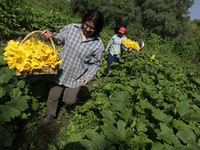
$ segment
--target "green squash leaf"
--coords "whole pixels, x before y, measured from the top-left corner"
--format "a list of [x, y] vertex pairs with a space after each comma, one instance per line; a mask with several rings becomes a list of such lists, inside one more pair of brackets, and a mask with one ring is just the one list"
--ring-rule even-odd
[[14, 95], [11, 100], [12, 101], [7, 102], [6, 105], [11, 106], [15, 108], [20, 112], [25, 110], [29, 107], [27, 101], [26, 97], [24, 96], [18, 96]]
[[186, 126], [181, 130], [177, 132], [179, 133], [176, 134], [183, 142], [187, 144], [191, 142], [195, 142], [196, 139], [195, 136], [194, 132], [187, 126]]
[[176, 136], [177, 135], [174, 135], [173, 129], [169, 128], [166, 124], [162, 123], [160, 123], [160, 127], [161, 131], [162, 132], [158, 133], [158, 138], [162, 139], [168, 143], [171, 144], [173, 143], [175, 146], [179, 146], [180, 144], [180, 142]]
[[20, 115], [20, 112], [16, 109], [10, 106], [0, 105], [0, 121], [3, 122], [9, 122], [12, 120], [10, 119], [16, 117]]
[[104, 118], [102, 120], [103, 122], [111, 126], [115, 123], [116, 123], [114, 116], [112, 112], [107, 110], [104, 110], [102, 113], [102, 114]]
[[0, 56], [0, 66], [6, 65], [8, 63], [3, 59], [4, 57], [4, 56]]
[[190, 109], [189, 111], [189, 106], [190, 106], [188, 101], [186, 101], [178, 102], [177, 100], [176, 105], [177, 103], [176, 109], [177, 107], [178, 113], [179, 113], [181, 117], [186, 117], [191, 115], [192, 113], [193, 115], [194, 110]]
[[81, 144], [88, 149], [93, 150], [104, 150], [109, 148], [107, 147], [110, 147], [112, 143], [110, 141], [106, 140], [104, 135], [102, 134], [97, 134], [99, 133], [92, 131], [94, 132], [89, 132], [88, 131], [87, 136], [90, 140], [83, 139], [85, 140], [79, 142], [81, 143]]
[[2, 67], [0, 70], [0, 83], [8, 83], [9, 81], [12, 77], [12, 76], [16, 75], [15, 72], [15, 70], [14, 69], [10, 69], [7, 67]]
[[104, 135], [105, 133], [107, 139], [117, 144], [121, 144], [120, 143], [125, 141], [132, 137], [133, 135], [133, 131], [129, 128], [124, 128], [126, 127], [126, 123], [124, 121], [120, 120], [117, 123], [117, 128], [116, 128], [113, 126], [103, 126], [101, 127], [104, 132]]

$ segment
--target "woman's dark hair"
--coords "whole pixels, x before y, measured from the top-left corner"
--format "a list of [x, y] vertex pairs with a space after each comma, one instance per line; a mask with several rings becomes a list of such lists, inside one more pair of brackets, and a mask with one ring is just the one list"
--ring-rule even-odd
[[98, 34], [102, 31], [104, 19], [103, 21], [103, 15], [100, 11], [96, 9], [91, 9], [93, 10], [88, 11], [84, 17], [83, 18], [82, 23], [83, 25], [85, 21], [90, 20], [88, 21], [93, 21], [95, 26], [95, 33], [93, 34], [98, 35], [100, 35]]

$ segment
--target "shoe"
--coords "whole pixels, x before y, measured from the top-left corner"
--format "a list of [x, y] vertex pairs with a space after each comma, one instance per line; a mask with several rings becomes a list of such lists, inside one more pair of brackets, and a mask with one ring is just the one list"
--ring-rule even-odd
[[38, 129], [39, 128], [43, 128], [47, 125], [53, 122], [54, 118], [52, 115], [46, 115], [46, 116], [42, 121], [37, 124]]

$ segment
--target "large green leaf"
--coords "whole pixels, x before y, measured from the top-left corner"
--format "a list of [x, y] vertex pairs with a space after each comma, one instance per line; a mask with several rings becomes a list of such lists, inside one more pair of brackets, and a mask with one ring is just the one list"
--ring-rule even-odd
[[187, 126], [185, 126], [181, 131], [180, 129], [176, 135], [183, 141], [183, 142], [187, 144], [191, 142], [195, 142], [196, 138], [194, 132]]
[[5, 57], [0, 55], [0, 66], [8, 64], [7, 63], [3, 58]]
[[159, 109], [157, 107], [157, 109], [147, 101], [143, 100], [141, 100], [140, 103], [140, 105], [142, 109], [147, 111], [147, 109], [151, 110], [152, 114], [152, 116], [156, 119], [161, 121], [165, 123], [168, 123], [173, 120], [171, 119], [174, 117], [170, 116], [169, 116]]
[[4, 89], [7, 93], [11, 93], [14, 88], [16, 85], [14, 84], [2, 84], [4, 85], [0, 85], [0, 87]]
[[191, 115], [194, 111], [195, 110], [190, 109], [189, 111], [189, 106], [190, 106], [188, 101], [184, 101], [178, 102], [177, 100], [176, 105], [177, 103], [176, 109], [177, 107], [178, 113], [179, 113], [181, 117], [186, 117]]
[[143, 122], [139, 120], [138, 121], [136, 125], [136, 128], [138, 132], [147, 132], [148, 130], [144, 122]]
[[131, 141], [136, 143], [133, 145], [146, 145], [148, 143], [153, 143], [153, 141], [149, 139], [148, 139], [147, 135], [143, 134], [141, 135], [137, 135], [135, 134], [133, 138], [132, 137]]
[[17, 84], [18, 87], [23, 88], [24, 88], [25, 84], [25, 81], [23, 80], [19, 80], [19, 82]]
[[189, 147], [193, 149], [194, 150], [200, 150], [200, 145], [199, 145], [195, 142], [191, 142], [190, 144], [189, 142]]
[[173, 117], [169, 115], [169, 116], [164, 113], [164, 112], [159, 109], [153, 108], [154, 107], [151, 108], [152, 112], [152, 116], [156, 119], [161, 121], [165, 123], [170, 123], [168, 122], [172, 121]]
[[69, 138], [68, 141], [69, 142], [77, 142], [82, 140], [84, 136], [83, 134], [79, 133], [72, 133]]
[[154, 142], [153, 141], [151, 150], [174, 150], [174, 147], [170, 145], [165, 143], [163, 144], [159, 142]]
[[167, 112], [172, 110], [173, 108], [174, 110], [174, 106], [172, 104], [164, 103], [166, 102], [162, 103], [162, 104], [165, 109], [164, 113], [165, 112]]
[[187, 124], [180, 120], [173, 119], [173, 126], [178, 130], [182, 130], [186, 125]]
[[20, 112], [25, 110], [29, 107], [27, 101], [26, 97], [24, 96], [22, 96], [14, 95], [11, 100], [12, 101], [7, 102], [6, 105], [11, 106], [15, 108]]
[[117, 144], [121, 144], [119, 143], [124, 142], [133, 136], [133, 131], [129, 128], [125, 128], [127, 124], [124, 121], [120, 120], [117, 123], [117, 128], [116, 128], [113, 126], [103, 126], [101, 127], [104, 132], [104, 135], [105, 133], [107, 139]]
[[172, 142], [175, 146], [179, 146], [180, 144], [180, 142], [174, 133], [172, 128], [169, 128], [166, 124], [162, 123], [160, 123], [160, 127], [161, 131], [158, 133], [156, 134], [158, 134], [158, 138], [163, 140], [170, 144], [172, 144]]
[[185, 119], [183, 120], [190, 122], [191, 121], [200, 122], [200, 114], [199, 113], [195, 113], [195, 114], [190, 115], [192, 116], [188, 116], [182, 119]]
[[3, 122], [9, 122], [12, 120], [10, 119], [16, 117], [20, 115], [20, 112], [16, 109], [15, 108], [10, 106], [0, 105], [0, 121]]
[[129, 98], [129, 94], [127, 92], [123, 91], [122, 92], [118, 92], [114, 93], [112, 98], [109, 99], [109, 102], [114, 103], [118, 102], [122, 103], [126, 103]]
[[12, 69], [7, 68], [9, 67], [2, 67], [0, 70], [0, 83], [8, 83], [10, 79], [11, 79], [14, 74], [15, 76], [15, 71]]
[[120, 141], [124, 141], [132, 136], [132, 132], [130, 128], [126, 128], [127, 125], [124, 121], [120, 120], [117, 122], [117, 127], [119, 135], [122, 135], [120, 137]]
[[104, 150], [109, 148], [107, 147], [110, 147], [112, 143], [110, 141], [106, 140], [104, 135], [102, 134], [97, 134], [99, 133], [92, 131], [94, 132], [89, 132], [88, 131], [87, 136], [90, 140], [83, 139], [85, 140], [80, 141], [81, 144], [89, 150], [89, 149], [92, 150]]
[[102, 120], [103, 122], [111, 126], [115, 123], [116, 123], [114, 116], [112, 112], [107, 110], [104, 110], [102, 113], [102, 114], [104, 118]]
[[129, 99], [129, 94], [127, 92], [123, 91], [121, 92], [117, 92], [113, 93], [113, 97], [109, 99], [109, 101], [112, 105], [112, 106], [111, 108], [115, 110], [124, 110], [126, 106]]

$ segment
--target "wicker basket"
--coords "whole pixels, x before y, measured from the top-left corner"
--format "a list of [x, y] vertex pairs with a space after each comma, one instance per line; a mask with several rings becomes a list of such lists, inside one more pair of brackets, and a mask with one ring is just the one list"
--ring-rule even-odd
[[[29, 72], [24, 71], [20, 72], [19, 73], [16, 69], [16, 74], [17, 76], [26, 75], [32, 75], [47, 74], [57, 74], [58, 66], [54, 67], [56, 68], [51, 68], [50, 66], [46, 65], [44, 65], [43, 68], [39, 69], [36, 69]], [[20, 44], [20, 46], [31, 36], [36, 33], [41, 33], [42, 31], [37, 30], [39, 31], [34, 31], [30, 33], [24, 38]], [[51, 37], [49, 39], [51, 42], [54, 50], [56, 53], [55, 45]]]

